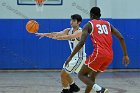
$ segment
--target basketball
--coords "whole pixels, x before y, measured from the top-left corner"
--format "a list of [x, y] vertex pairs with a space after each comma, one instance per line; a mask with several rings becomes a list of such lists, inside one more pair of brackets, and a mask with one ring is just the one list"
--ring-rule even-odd
[[30, 33], [37, 33], [39, 29], [39, 25], [35, 20], [31, 20], [27, 22], [26, 26], [26, 30]]

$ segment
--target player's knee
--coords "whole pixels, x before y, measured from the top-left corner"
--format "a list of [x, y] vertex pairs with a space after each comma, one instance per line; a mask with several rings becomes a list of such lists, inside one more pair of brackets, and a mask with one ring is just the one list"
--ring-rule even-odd
[[84, 75], [82, 73], [78, 73], [78, 77], [81, 81], [81, 79]]
[[68, 75], [68, 73], [64, 70], [62, 70], [61, 73], [61, 78], [67, 77]]

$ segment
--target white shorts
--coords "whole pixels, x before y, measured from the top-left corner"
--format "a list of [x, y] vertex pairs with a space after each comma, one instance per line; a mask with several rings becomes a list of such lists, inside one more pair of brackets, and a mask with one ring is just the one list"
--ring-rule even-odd
[[72, 59], [66, 67], [65, 68], [65, 64], [64, 63], [63, 68], [67, 73], [71, 74], [69, 73], [75, 73], [73, 72], [78, 73], [79, 72], [82, 66], [86, 59], [86, 57], [82, 57], [84, 58], [81, 57], [79, 58], [72, 58]]

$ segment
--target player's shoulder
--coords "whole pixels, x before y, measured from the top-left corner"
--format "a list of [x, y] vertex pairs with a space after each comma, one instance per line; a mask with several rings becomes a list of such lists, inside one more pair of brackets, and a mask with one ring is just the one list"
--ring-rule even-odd
[[70, 28], [66, 28], [62, 31], [67, 32], [68, 32], [72, 29]]
[[73, 28], [66, 28], [67, 31], [68, 29], [68, 31], [72, 29]]
[[104, 22], [110, 24], [110, 22], [106, 20], [101, 20]]
[[79, 26], [78, 31], [82, 31], [82, 28], [80, 27]]

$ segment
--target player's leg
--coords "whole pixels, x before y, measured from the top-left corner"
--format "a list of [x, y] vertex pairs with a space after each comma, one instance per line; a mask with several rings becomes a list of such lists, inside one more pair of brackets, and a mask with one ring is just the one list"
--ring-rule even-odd
[[[81, 58], [83, 57], [81, 57], [77, 59], [76, 58], [74, 62], [70, 62], [73, 63], [77, 64], [76, 65], [72, 67], [76, 67], [73, 69], [73, 72], [78, 74], [82, 66], [86, 59], [86, 57]], [[69, 83], [71, 84], [70, 87], [70, 91], [72, 92], [76, 92], [80, 91], [80, 88], [73, 82], [74, 83]]]
[[70, 85], [71, 86], [75, 84], [74, 80], [73, 79], [70, 75], [69, 73], [68, 73], [64, 70], [62, 70], [61, 73], [61, 79], [63, 87], [68, 87]]
[[61, 71], [61, 76], [62, 86], [65, 87], [69, 87], [69, 84], [73, 82], [73, 80], [71, 76], [64, 70]]
[[74, 81], [70, 75], [72, 73], [73, 73], [78, 65], [77, 64], [81, 65], [79, 63], [81, 59], [72, 59], [67, 66], [66, 68], [64, 63], [63, 69], [64, 68], [61, 72], [61, 80], [63, 88], [62, 92], [63, 91], [65, 91], [63, 90], [71, 92], [72, 93], [72, 92], [76, 92], [80, 91], [80, 88], [76, 85]]
[[[87, 65], [84, 64], [81, 69], [78, 75], [79, 79], [89, 87], [87, 88], [91, 87], [90, 88], [92, 87], [95, 92], [100, 93], [101, 90], [102, 90], [102, 87], [96, 84], [95, 85], [95, 81], [92, 81], [97, 77], [93, 77], [92, 79], [88, 77], [88, 74], [92, 73], [91, 72], [97, 76], [98, 72], [90, 69]], [[101, 92], [102, 93], [108, 93], [106, 92]], [[98, 67], [97, 64], [96, 66]]]
[[[95, 81], [96, 76], [101, 72], [99, 71], [96, 73], [98, 74], [92, 73], [89, 74], [89, 77], [94, 83]], [[90, 93], [92, 89], [92, 87], [88, 86], [87, 86], [85, 90], [85, 93]]]
[[73, 80], [69, 74], [70, 73], [68, 73], [64, 70], [62, 70], [61, 73], [61, 80], [62, 86], [63, 88], [62, 93], [71, 93], [69, 90], [69, 86], [73, 81]]
[[91, 73], [95, 73], [97, 72], [93, 72], [89, 67], [88, 69], [88, 66], [84, 64], [81, 69], [79, 73], [78, 74], [79, 79], [88, 86], [92, 87], [94, 83], [91, 79], [91, 77], [90, 79], [88, 75]]
[[[103, 63], [99, 69], [97, 69], [101, 72], [105, 72], [103, 71], [107, 69], [106, 68], [111, 64], [113, 58], [111, 58], [105, 57]], [[102, 87], [102, 89], [96, 93], [108, 93], [109, 92], [108, 89]]]

